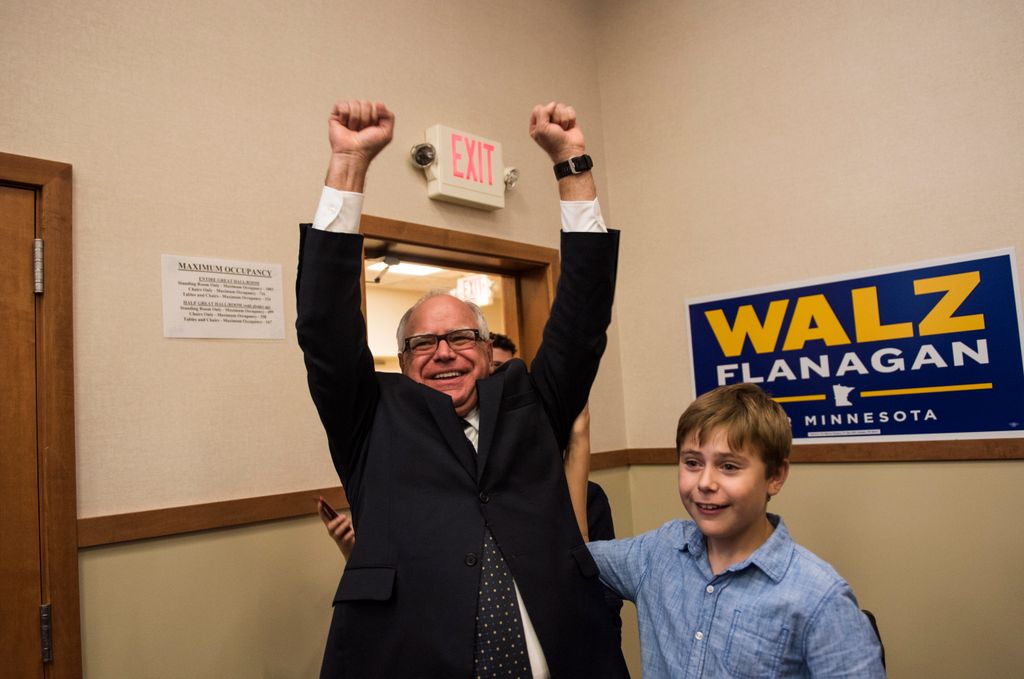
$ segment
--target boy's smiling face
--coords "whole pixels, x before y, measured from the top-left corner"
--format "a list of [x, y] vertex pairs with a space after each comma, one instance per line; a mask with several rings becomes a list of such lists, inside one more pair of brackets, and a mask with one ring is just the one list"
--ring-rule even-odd
[[679, 468], [679, 493], [684, 506], [706, 538], [710, 557], [715, 554], [726, 555], [730, 564], [744, 560], [772, 534], [773, 528], [765, 516], [768, 498], [781, 490], [788, 473], [788, 460], [771, 479], [766, 476], [766, 467], [761, 457], [748, 448], [733, 451], [729, 446], [727, 429], [720, 427], [706, 435], [703, 446], [698, 441], [697, 432], [688, 435], [680, 449]]

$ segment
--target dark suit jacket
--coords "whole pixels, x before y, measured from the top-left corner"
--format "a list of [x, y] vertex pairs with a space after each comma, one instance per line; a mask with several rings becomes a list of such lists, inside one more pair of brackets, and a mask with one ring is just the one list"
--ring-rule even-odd
[[361, 236], [326, 233], [303, 226], [300, 244], [297, 329], [307, 368], [310, 390], [328, 436], [332, 457], [351, 504], [358, 539], [336, 593], [334, 611], [321, 677], [463, 678], [472, 674], [481, 546], [485, 527], [491, 530], [519, 588], [554, 677], [628, 677], [595, 568], [574, 521], [561, 461], [572, 422], [585, 403], [605, 345], [615, 283], [618, 234], [562, 234], [562, 273], [541, 347], [530, 369], [515, 359], [478, 384], [481, 429], [477, 454], [465, 437], [448, 396], [397, 374], [375, 373], [360, 312]]

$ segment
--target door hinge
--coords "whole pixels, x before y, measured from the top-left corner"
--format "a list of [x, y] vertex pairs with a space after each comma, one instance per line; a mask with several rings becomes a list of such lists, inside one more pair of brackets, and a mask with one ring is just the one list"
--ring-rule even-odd
[[53, 662], [52, 633], [52, 621], [51, 604], [47, 603], [40, 606], [41, 643], [42, 647], [42, 660], [44, 664]]
[[33, 252], [34, 294], [43, 294], [43, 239], [34, 239]]

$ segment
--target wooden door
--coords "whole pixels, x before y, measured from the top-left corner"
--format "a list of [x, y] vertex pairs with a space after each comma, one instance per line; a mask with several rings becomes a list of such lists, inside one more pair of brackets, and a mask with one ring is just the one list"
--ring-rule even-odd
[[4, 646], [4, 676], [32, 678], [44, 676], [40, 649], [40, 587], [39, 516], [35, 413], [36, 398], [35, 377], [35, 323], [33, 292], [34, 191], [0, 185], [0, 344], [0, 490], [0, 645]]
[[[51, 679], [82, 676], [78, 590], [71, 321], [70, 166], [0, 153], [0, 678]], [[39, 237], [50, 250], [44, 261], [53, 274], [44, 277], [44, 293], [34, 291], [33, 244]], [[47, 606], [50, 631], [44, 652], [43, 607]]]

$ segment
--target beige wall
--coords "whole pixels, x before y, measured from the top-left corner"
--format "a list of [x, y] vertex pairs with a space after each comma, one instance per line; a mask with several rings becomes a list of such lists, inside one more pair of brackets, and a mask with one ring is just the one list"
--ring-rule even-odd
[[[170, 341], [161, 337], [159, 255], [167, 253], [281, 262], [286, 281], [294, 277], [296, 222], [311, 219], [325, 162], [324, 117], [336, 96], [375, 97], [398, 111], [396, 141], [373, 167], [366, 213], [556, 247], [556, 196], [548, 163], [524, 133], [530, 105], [555, 98], [574, 102], [582, 113], [609, 222], [625, 231], [615, 322], [592, 402], [595, 450], [671, 446], [675, 419], [691, 398], [682, 305], [687, 298], [1005, 246], [1023, 247], [1024, 128], [1019, 124], [1024, 96], [1024, 19], [1018, 2], [610, 2], [374, 2], [368, 14], [355, 2], [101, 3], [13, 0], [1, 4], [0, 150], [73, 163], [75, 175], [75, 307], [79, 514], [90, 516], [320, 487], [335, 479], [308, 395], [293, 332], [280, 342]], [[1020, 561], [1021, 462], [1010, 463], [799, 466], [777, 504], [798, 539], [835, 564], [879, 617], [896, 677], [1007, 676], [1024, 664], [1017, 638], [1024, 611], [1010, 565]], [[88, 676], [310, 676], [317, 664], [339, 560], [313, 518], [82, 552], [84, 662]], [[436, 122], [499, 139], [524, 177], [504, 210], [490, 213], [431, 202], [404, 153]], [[681, 513], [670, 468], [637, 468], [595, 474], [610, 492], [620, 534], [644, 530]], [[636, 663], [636, 639], [627, 639], [627, 653]]]
[[1024, 110], [1024, 17], [1017, 1], [861, 2], [603, 2], [600, 69], [608, 184], [617, 220], [626, 233], [617, 308], [623, 352], [621, 360], [629, 446], [671, 446], [675, 420], [691, 396], [683, 302], [688, 299], [1009, 246], [1024, 252], [1024, 154], [1010, 152], [1024, 143], [1019, 111]]
[[[560, 97], [579, 105], [595, 157], [603, 157], [596, 62], [579, 58], [577, 46], [596, 43], [595, 8], [586, 0], [503, 4], [461, 1], [300, 2], [250, 1], [97, 3], [71, 0], [13, 0], [0, 4], [0, 101], [0, 150], [67, 162], [74, 166], [76, 406], [79, 517], [95, 516], [321, 487], [337, 481], [312, 404], [291, 325], [295, 304], [285, 289], [286, 339], [278, 342], [167, 340], [162, 337], [159, 255], [167, 253], [283, 263], [285, 281], [294, 281], [298, 222], [312, 219], [326, 162], [326, 115], [337, 96], [383, 99], [398, 115], [395, 142], [374, 164], [364, 210], [371, 214], [557, 248], [557, 192], [548, 161], [526, 134], [531, 105]], [[288, 555], [323, 547], [317, 533], [286, 521], [267, 534], [231, 531], [84, 551], [81, 576], [86, 674], [93, 677], [173, 676], [310, 676], [318, 660], [338, 560], [321, 559], [316, 577], [298, 576]], [[407, 162], [407, 151], [437, 122], [502, 141], [506, 161], [523, 175], [505, 210], [487, 212], [428, 201], [423, 175]], [[605, 449], [624, 446], [624, 417], [614, 354], [595, 394], [595, 439]], [[304, 611], [277, 588], [321, 598]], [[287, 643], [266, 644], [275, 629]], [[250, 556], [238, 559], [239, 541]]]
[[[602, 2], [600, 73], [609, 190], [617, 221], [626, 233], [617, 305], [628, 446], [672, 447], [676, 420], [692, 394], [683, 305], [685, 299], [1008, 246], [1024, 252], [1024, 155], [1014, 151], [1024, 145], [1020, 111], [1024, 109], [1024, 16], [1019, 2], [665, 2]], [[894, 677], [1013, 676], [1024, 664], [1018, 633], [1024, 621], [1024, 600], [1016, 570], [1024, 551], [1018, 517], [1024, 509], [1020, 485], [1024, 462], [991, 463], [799, 465], [773, 509], [783, 513], [796, 538], [831, 562], [852, 583], [863, 604], [878, 613]], [[681, 514], [673, 468], [634, 468], [630, 471], [633, 529], [642, 532]]]
[[[9, 152], [64, 161], [74, 165], [76, 389], [80, 516], [85, 517], [321, 487], [335, 474], [324, 452], [326, 442], [307, 392], [301, 358], [292, 329], [294, 302], [285, 285], [286, 339], [258, 342], [163, 339], [159, 256], [164, 253], [283, 263], [285, 282], [294, 280], [298, 222], [312, 220], [327, 160], [326, 116], [337, 97], [375, 97], [388, 103], [398, 115], [395, 141], [376, 161], [368, 183], [365, 213], [555, 247], [558, 242], [557, 192], [548, 160], [526, 133], [531, 105], [559, 97], [579, 104], [597, 157], [602, 155], [596, 62], [576, 58], [574, 46], [595, 42], [594, 8], [584, 0], [549, 5], [539, 0], [516, 6], [468, 2], [425, 3], [408, 0], [373, 2], [160, 2], [104, 3], [45, 0], [13, 0], [0, 5], [3, 115], [0, 119], [0, 147]], [[522, 171], [522, 180], [503, 211], [472, 210], [427, 200], [424, 176], [407, 161], [408, 150], [437, 122], [502, 141], [505, 160]], [[611, 448], [625, 442], [617, 376], [598, 388], [611, 394], [598, 435]]]
[[249, 677], [288, 679], [317, 676], [329, 625], [331, 603], [343, 560], [318, 519], [312, 517], [220, 531], [83, 550], [80, 555], [82, 624], [85, 676], [97, 679], [157, 679]]

